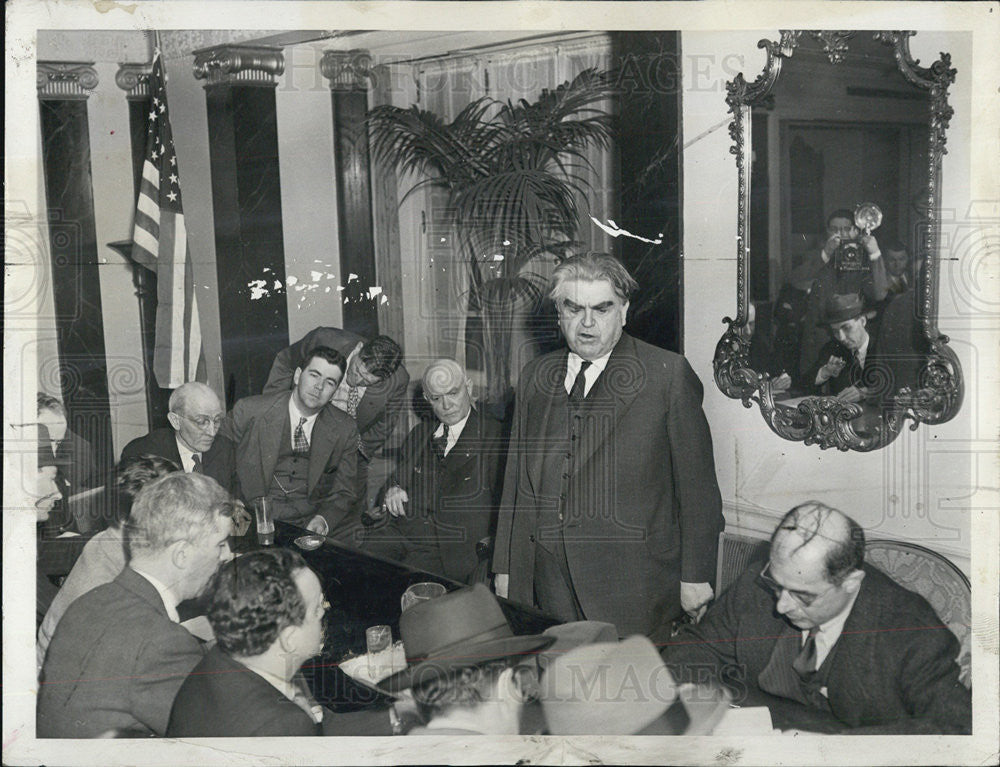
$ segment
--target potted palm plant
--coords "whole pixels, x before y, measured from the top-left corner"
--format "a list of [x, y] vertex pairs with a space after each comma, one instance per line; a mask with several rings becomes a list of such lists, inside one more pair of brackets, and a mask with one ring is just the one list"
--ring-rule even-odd
[[608, 73], [590, 68], [553, 90], [543, 90], [536, 100], [501, 101], [488, 96], [472, 101], [449, 124], [432, 112], [413, 107], [378, 106], [369, 111], [368, 120], [372, 154], [377, 161], [390, 165], [402, 174], [414, 173], [422, 178], [406, 194], [429, 185], [446, 190], [449, 216], [465, 263], [469, 266], [470, 307], [482, 320], [488, 403], [503, 404], [510, 398], [512, 341], [519, 316], [535, 312], [543, 295], [544, 279], [529, 266], [541, 256], [562, 257], [575, 245], [581, 216], [578, 203], [590, 187], [583, 172], [589, 167], [585, 152], [590, 146], [608, 147], [612, 139], [611, 117], [601, 104], [614, 93]]

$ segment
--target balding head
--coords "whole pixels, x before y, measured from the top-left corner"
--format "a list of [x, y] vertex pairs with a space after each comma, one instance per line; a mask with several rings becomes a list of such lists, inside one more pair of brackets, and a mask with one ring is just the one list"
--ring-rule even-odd
[[212, 389], [203, 383], [191, 382], [182, 385], [173, 392], [169, 400], [168, 420], [182, 442], [193, 452], [202, 453], [211, 448], [224, 415], [223, 409], [218, 397]]
[[470, 412], [472, 401], [470, 381], [461, 365], [456, 360], [449, 358], [441, 358], [431, 363], [425, 371], [422, 380], [424, 398], [431, 406], [438, 420], [450, 426], [462, 421]]
[[838, 510], [816, 501], [810, 501], [794, 508], [782, 519], [772, 537], [766, 580], [770, 579], [777, 598], [776, 609], [799, 628], [806, 629], [821, 625], [847, 607], [863, 580], [864, 533], [856, 522]]

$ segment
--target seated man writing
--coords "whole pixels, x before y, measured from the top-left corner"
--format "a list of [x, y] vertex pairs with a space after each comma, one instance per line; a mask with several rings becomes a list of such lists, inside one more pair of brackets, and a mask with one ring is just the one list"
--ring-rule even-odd
[[328, 406], [343, 376], [347, 363], [340, 351], [317, 346], [295, 371], [293, 389], [244, 398], [237, 403], [219, 434], [234, 443], [236, 450], [236, 471], [242, 496], [249, 504], [257, 497], [271, 498], [274, 518], [287, 521], [321, 534], [344, 535], [359, 515], [355, 509], [358, 431], [353, 420], [346, 413]]
[[[661, 652], [679, 680], [720, 681], [733, 687], [737, 699], [774, 696], [793, 720], [816, 723], [817, 728], [852, 734], [959, 734], [971, 732], [971, 693], [959, 682], [958, 641], [924, 598], [899, 586], [881, 571], [864, 563], [865, 535], [856, 522], [837, 510], [812, 500], [789, 511], [772, 536], [768, 564], [752, 567], [711, 606], [700, 624], [685, 626]], [[790, 727], [810, 728], [792, 720]]]

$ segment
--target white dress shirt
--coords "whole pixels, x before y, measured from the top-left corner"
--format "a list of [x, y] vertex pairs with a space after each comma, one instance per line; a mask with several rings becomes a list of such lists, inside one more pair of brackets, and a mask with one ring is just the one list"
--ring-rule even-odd
[[[844, 626], [856, 600], [858, 592], [855, 593], [840, 613], [818, 627], [815, 637], [816, 649], [816, 668], [819, 669], [842, 634]], [[803, 630], [801, 643], [803, 647], [809, 635], [809, 630]], [[819, 690], [824, 697], [828, 697], [828, 689], [824, 686]]]
[[306, 417], [303, 428], [307, 441], [311, 444], [311, 436], [316, 420], [318, 416], [318, 412], [310, 416], [306, 416], [299, 411], [295, 404], [294, 397], [289, 397], [289, 413], [291, 428], [291, 444], [293, 451], [295, 448], [295, 432], [302, 417]]
[[[347, 413], [348, 407], [349, 394], [352, 387], [347, 384], [346, 379], [346, 372], [350, 367], [355, 356], [359, 353], [359, 349], [355, 348], [347, 358], [345, 366], [345, 372], [344, 377], [334, 394], [331, 402], [333, 406]], [[357, 392], [357, 400], [359, 404], [366, 392], [367, 386], [363, 385], [353, 387]]]
[[[585, 385], [584, 390], [584, 397], [588, 395], [595, 382], [606, 367], [612, 351], [608, 353], [592, 361], [584, 374]], [[571, 391], [573, 384], [584, 360], [577, 354], [571, 351], [568, 355], [567, 370], [564, 386], [568, 395]]]
[[865, 361], [866, 359], [871, 337], [866, 333], [865, 339], [862, 345], [854, 354], [860, 367], [864, 368]]
[[[448, 435], [443, 455], [447, 456], [459, 439], [472, 412], [471, 408], [465, 417], [455, 424], [448, 427]], [[440, 423], [433, 435], [434, 439], [440, 437], [443, 432], [444, 424]]]
[[[183, 471], [187, 473], [192, 473], [194, 466], [194, 462], [193, 457], [196, 453], [186, 446], [175, 432], [175, 437]], [[201, 457], [203, 458], [203, 454], [197, 453]]]

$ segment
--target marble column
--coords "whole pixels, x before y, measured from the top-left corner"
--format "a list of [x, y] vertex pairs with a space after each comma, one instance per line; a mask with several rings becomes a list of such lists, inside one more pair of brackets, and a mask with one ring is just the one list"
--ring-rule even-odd
[[632, 300], [628, 327], [630, 333], [660, 347], [680, 352], [683, 341], [681, 191], [681, 99], [680, 34], [676, 32], [612, 32], [612, 65], [617, 68], [620, 88], [619, 107], [616, 117], [620, 158], [620, 209], [616, 219], [632, 231], [646, 233], [650, 239], [663, 239], [661, 244], [650, 244], [626, 236], [615, 241], [617, 253], [639, 283], [640, 288]]
[[374, 245], [372, 195], [367, 127], [365, 123], [368, 108], [367, 81], [371, 74], [371, 58], [364, 50], [348, 51], [326, 51], [320, 63], [321, 73], [330, 81], [333, 117], [340, 261], [345, 287], [342, 293], [344, 328], [369, 338], [378, 334], [378, 296], [373, 296], [369, 288], [378, 285]]
[[87, 100], [99, 82], [92, 62], [37, 62], [37, 90], [39, 100], [43, 173], [45, 186], [58, 350], [58, 360], [39, 359], [39, 386], [50, 391], [59, 389], [68, 411], [70, 428], [92, 444], [99, 471], [108, 471], [113, 460], [108, 381], [91, 169]]
[[275, 93], [276, 77], [284, 71], [284, 57], [279, 47], [222, 45], [195, 51], [194, 76], [205, 81], [209, 135], [223, 367], [227, 407], [240, 398], [261, 392], [275, 354], [289, 344]]
[[[155, 319], [158, 300], [156, 273], [132, 259], [130, 240], [119, 243], [108, 243], [127, 259], [132, 269], [138, 304], [144, 365], [147, 418], [152, 429], [168, 425], [167, 415], [170, 390], [159, 387], [153, 374], [153, 352], [155, 340]], [[116, 84], [125, 91], [129, 109], [130, 140], [133, 175], [133, 199], [137, 199], [144, 161], [148, 116], [152, 106], [149, 85], [150, 64], [123, 63], [116, 75]]]

